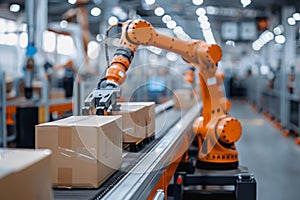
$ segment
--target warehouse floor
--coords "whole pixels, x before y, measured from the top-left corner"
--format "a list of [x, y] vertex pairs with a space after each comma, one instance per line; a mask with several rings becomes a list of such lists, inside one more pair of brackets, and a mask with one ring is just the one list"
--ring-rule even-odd
[[284, 199], [289, 200], [293, 200], [300, 199], [300, 194], [299, 190], [300, 184], [300, 146], [296, 145], [291, 137], [283, 137], [282, 133], [278, 130], [260, 114], [255, 112], [250, 108], [249, 104], [238, 101], [233, 101], [231, 111], [231, 115], [239, 119], [243, 127], [243, 134], [237, 145], [239, 153], [240, 165], [248, 167], [249, 171], [253, 173], [257, 181], [257, 200], [280, 200]]

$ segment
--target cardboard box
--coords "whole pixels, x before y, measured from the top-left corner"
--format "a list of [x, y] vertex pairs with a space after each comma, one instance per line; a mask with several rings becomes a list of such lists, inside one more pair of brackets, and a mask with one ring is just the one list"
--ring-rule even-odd
[[137, 143], [143, 139], [147, 136], [146, 125], [147, 127], [147, 110], [146, 106], [142, 105], [135, 104], [135, 105], [131, 104], [131, 102], [123, 102], [118, 104], [122, 105], [121, 106], [120, 111], [114, 111], [109, 114], [114, 115], [122, 115], [123, 127], [123, 142], [126, 143]]
[[146, 137], [149, 137], [153, 135], [155, 131], [155, 102], [129, 102], [125, 103], [119, 103], [122, 107], [122, 105], [139, 106], [145, 106], [146, 122]]
[[178, 89], [173, 92], [174, 106], [175, 109], [187, 109], [191, 107], [195, 102], [195, 98], [192, 92], [192, 90], [186, 89]]
[[61, 88], [51, 88], [49, 96], [50, 99], [65, 99], [65, 90]]
[[5, 149], [0, 149], [0, 199], [7, 200], [20, 199], [41, 200], [39, 199], [48, 200], [53, 199], [53, 197], [50, 171], [51, 173], [51, 165], [50, 161], [51, 151], [47, 150]]
[[121, 167], [122, 161], [122, 121], [121, 116], [73, 116], [60, 120], [42, 124], [36, 126], [36, 148], [47, 148], [51, 149], [53, 153], [52, 160], [52, 182], [55, 187], [97, 188], [98, 187], [117, 170]]

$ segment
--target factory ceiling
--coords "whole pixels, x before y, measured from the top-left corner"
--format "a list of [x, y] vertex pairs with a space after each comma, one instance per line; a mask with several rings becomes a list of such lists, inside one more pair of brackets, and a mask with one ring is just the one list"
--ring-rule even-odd
[[[157, 16], [154, 12], [155, 8], [160, 7], [164, 8], [164, 13], [170, 15], [186, 32], [189, 35], [193, 38], [197, 38], [201, 39], [197, 33], [199, 30], [199, 23], [197, 19], [198, 17], [195, 13], [198, 7], [203, 7], [210, 10], [210, 13], [207, 13], [207, 17], [209, 18], [212, 28], [219, 31], [221, 23], [228, 21], [250, 21], [262, 17], [267, 17], [271, 14], [279, 14], [281, 6], [294, 6], [296, 10], [300, 11], [300, 2], [292, 0], [251, 0], [240, 0], [245, 2], [249, 1], [252, 3], [245, 7], [244, 7], [239, 0], [204, 0], [200, 6], [193, 4], [193, 0], [149, 0], [149, 2], [156, 2], [151, 5], [146, 4], [147, 0], [87, 0], [86, 4], [86, 8], [90, 11], [93, 7], [97, 7], [101, 9], [101, 14], [97, 17], [90, 14], [89, 17], [90, 30], [93, 35], [95, 35], [101, 32], [101, 24], [106, 23], [110, 16], [118, 14], [112, 13], [115, 11], [125, 13], [126, 15], [122, 17], [118, 16], [120, 21], [124, 20], [133, 16], [148, 19], [155, 27], [167, 27], [162, 21], [162, 17]], [[22, 11], [24, 12], [24, 0], [0, 0], [0, 17], [12, 18], [16, 20], [24, 19], [24, 14], [22, 16]], [[68, 10], [76, 7], [76, 4], [71, 4], [69, 0], [48, 0], [48, 20], [49, 22], [62, 20], [62, 15]], [[21, 11], [18, 13], [11, 13], [8, 9], [10, 4], [16, 3], [21, 5]]]

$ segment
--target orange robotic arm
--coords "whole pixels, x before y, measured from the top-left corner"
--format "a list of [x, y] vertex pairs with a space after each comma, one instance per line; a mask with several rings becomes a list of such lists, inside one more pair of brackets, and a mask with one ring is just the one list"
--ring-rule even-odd
[[205, 168], [214, 168], [218, 169], [227, 168], [236, 168], [238, 165], [238, 157], [234, 144], [239, 138], [241, 134], [241, 126], [237, 119], [231, 117], [226, 114], [226, 97], [225, 99], [223, 88], [220, 88], [220, 79], [216, 75], [217, 68], [216, 64], [222, 58], [222, 52], [220, 46], [213, 44], [208, 44], [203, 41], [197, 40], [184, 41], [177, 38], [161, 34], [155, 31], [154, 27], [148, 22], [144, 20], [136, 20], [134, 21], [128, 21], [122, 24], [122, 33], [119, 46], [115, 53], [112, 61], [106, 73], [106, 83], [112, 85], [120, 85], [126, 80], [126, 72], [130, 65], [135, 52], [139, 45], [153, 46], [174, 52], [182, 56], [185, 61], [198, 69], [201, 87], [203, 102], [203, 115], [195, 120], [193, 127], [194, 132], [197, 134], [199, 146], [198, 159], [198, 166]]

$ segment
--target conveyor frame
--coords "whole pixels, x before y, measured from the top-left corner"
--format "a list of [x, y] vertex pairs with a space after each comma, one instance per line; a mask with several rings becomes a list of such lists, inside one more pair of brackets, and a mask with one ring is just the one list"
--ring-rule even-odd
[[195, 136], [191, 129], [192, 124], [195, 117], [199, 115], [200, 107], [199, 105], [194, 105], [173, 128], [169, 130], [167, 134], [142, 158], [134, 168], [130, 170], [120, 182], [111, 190], [105, 195], [103, 199], [147, 199], [153, 190], [160, 179], [162, 175], [164, 170], [178, 158], [181, 157], [188, 148]]

